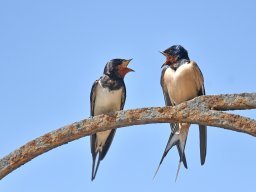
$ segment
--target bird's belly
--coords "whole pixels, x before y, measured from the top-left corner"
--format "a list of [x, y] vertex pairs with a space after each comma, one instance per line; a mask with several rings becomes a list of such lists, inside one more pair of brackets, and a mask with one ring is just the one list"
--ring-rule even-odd
[[99, 87], [97, 91], [97, 96], [95, 101], [94, 110], [94, 115], [106, 114], [107, 113], [116, 111], [120, 110], [121, 106], [122, 89], [118, 90], [115, 90], [111, 91], [107, 88]]
[[[118, 90], [111, 91], [107, 88], [102, 88], [104, 87], [99, 86], [97, 91], [97, 95], [94, 106], [94, 116], [107, 113], [116, 111], [120, 110], [121, 106], [122, 89]], [[111, 131], [112, 130], [106, 130], [108, 131], [97, 132], [96, 135], [97, 135], [96, 146], [100, 147], [104, 145]]]
[[176, 81], [174, 82], [174, 86], [172, 87], [173, 91], [172, 89], [169, 94], [175, 103], [176, 104], [180, 104], [180, 103], [191, 99], [197, 96], [197, 91], [195, 87], [195, 84], [192, 79], [192, 81], [188, 79], [184, 80], [184, 79], [181, 81]]

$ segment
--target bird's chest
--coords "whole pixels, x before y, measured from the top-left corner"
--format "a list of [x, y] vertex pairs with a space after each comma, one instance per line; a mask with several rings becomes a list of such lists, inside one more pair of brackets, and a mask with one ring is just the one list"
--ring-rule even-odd
[[121, 88], [117, 90], [110, 90], [107, 88], [105, 88], [100, 85], [97, 88], [96, 92], [96, 96], [94, 110], [94, 115], [97, 115], [111, 112], [115, 111], [120, 110], [121, 105], [122, 89], [123, 88]]
[[170, 96], [172, 101], [174, 101], [176, 105], [177, 104], [195, 97], [197, 94], [197, 88], [195, 83], [195, 79], [193, 70], [190, 66], [189, 64], [188, 64], [180, 66], [175, 72], [173, 69], [169, 68], [166, 71], [164, 77], [165, 84], [168, 91], [169, 96]]

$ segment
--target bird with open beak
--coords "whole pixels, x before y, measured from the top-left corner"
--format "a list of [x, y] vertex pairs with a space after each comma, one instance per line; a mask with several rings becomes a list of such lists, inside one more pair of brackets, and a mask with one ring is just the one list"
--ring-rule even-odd
[[[174, 106], [194, 98], [201, 95], [205, 95], [204, 82], [203, 75], [196, 62], [190, 60], [188, 54], [187, 50], [180, 45], [174, 45], [162, 52], [162, 54], [166, 57], [166, 61], [162, 66], [161, 80], [160, 81], [162, 88], [166, 106]], [[157, 170], [155, 176], [164, 158], [172, 147], [176, 145], [180, 156], [180, 160], [175, 180], [177, 179], [181, 163], [182, 161], [185, 168], [187, 168], [187, 164], [184, 152], [188, 133], [190, 125], [189, 123], [170, 123], [171, 129], [171, 133], [162, 157]], [[199, 125], [200, 145], [200, 150], [201, 166], [205, 163], [206, 154], [207, 134], [207, 128], [203, 125]]]
[[[105, 66], [103, 74], [99, 79], [95, 81], [92, 87], [90, 96], [91, 116], [97, 116], [95, 115], [105, 114], [116, 111], [123, 110], [126, 98], [126, 89], [125, 85], [124, 80], [125, 75], [130, 72], [135, 70], [128, 68], [128, 65], [132, 59], [127, 60], [125, 59], [113, 59], [108, 62]], [[95, 134], [91, 135], [91, 151], [93, 163], [92, 164], [92, 173], [91, 180], [94, 180], [101, 160], [103, 160], [111, 144], [115, 134], [116, 129], [111, 130], [103, 131]], [[97, 158], [97, 165], [95, 163]]]

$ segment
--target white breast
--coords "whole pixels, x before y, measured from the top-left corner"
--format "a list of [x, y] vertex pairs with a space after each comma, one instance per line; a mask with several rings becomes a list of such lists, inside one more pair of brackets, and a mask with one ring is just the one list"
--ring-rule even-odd
[[96, 89], [96, 96], [94, 108], [94, 115], [104, 114], [107, 113], [120, 110], [121, 106], [122, 89], [112, 91], [107, 88], [103, 88], [100, 83], [99, 83]]
[[[100, 82], [99, 83], [96, 88], [96, 95], [94, 107], [94, 114], [95, 116], [98, 115], [116, 111], [120, 110], [121, 106], [122, 89], [112, 91], [107, 88], [103, 88]], [[96, 133], [97, 137], [96, 138], [96, 147], [98, 151], [99, 149], [97, 148], [100, 148], [105, 145], [105, 143], [111, 131], [112, 130], [107, 130], [109, 131], [105, 131]]]
[[166, 69], [164, 76], [165, 85], [167, 86], [168, 93], [172, 101], [176, 104], [178, 104], [182, 102], [193, 98], [197, 96], [198, 89], [193, 68], [193, 65], [189, 64], [185, 64], [181, 66], [175, 71], [170, 68]]

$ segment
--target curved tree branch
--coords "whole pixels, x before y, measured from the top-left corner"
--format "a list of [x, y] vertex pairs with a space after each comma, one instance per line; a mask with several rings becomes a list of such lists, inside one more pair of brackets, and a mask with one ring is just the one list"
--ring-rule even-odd
[[48, 133], [29, 142], [6, 156], [0, 160], [0, 179], [3, 178], [14, 170], [36, 157], [50, 150], [66, 143], [97, 132], [107, 130], [135, 125], [155, 123], [184, 122], [213, 126], [246, 133], [256, 137], [256, 121], [242, 116], [219, 111], [231, 110], [252, 109], [256, 109], [256, 93], [243, 93], [241, 94], [230, 94], [210, 96], [201, 96], [189, 101], [180, 104], [174, 107], [156, 107], [136, 109], [121, 111], [109, 114], [96, 116], [92, 118], [82, 120], [63, 127]]

